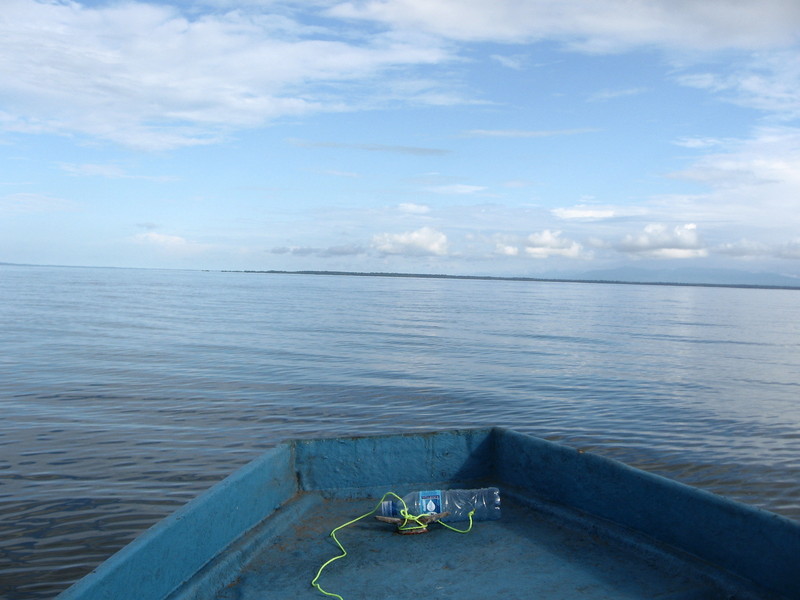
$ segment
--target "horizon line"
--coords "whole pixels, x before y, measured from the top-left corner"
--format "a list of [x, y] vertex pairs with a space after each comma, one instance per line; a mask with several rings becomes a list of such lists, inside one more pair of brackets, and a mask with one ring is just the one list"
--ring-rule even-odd
[[556, 283], [570, 283], [624, 285], [728, 288], [751, 289], [800, 290], [800, 285], [729, 283], [658, 281], [640, 281], [621, 279], [570, 278], [521, 276], [459, 275], [438, 273], [371, 272], [328, 270], [287, 270], [184, 268], [156, 267], [131, 267], [43, 264], [6, 262], [0, 261], [0, 266], [26, 267], [116, 269], [178, 271], [236, 273], [341, 276], [443, 279], [468, 280], [505, 281]]
[[[800, 290], [800, 286], [760, 284], [675, 282], [663, 281], [656, 282], [604, 279], [556, 278], [521, 276], [464, 275], [417, 273], [340, 271], [316, 270], [251, 270], [219, 270], [219, 272], [234, 273], [309, 275], [375, 277], [446, 279], [535, 282], [554, 283], [574, 283], [624, 285], [638, 285], [692, 287], [712, 287], [731, 288]], [[218, 270], [210, 269], [203, 269], [209, 272]]]

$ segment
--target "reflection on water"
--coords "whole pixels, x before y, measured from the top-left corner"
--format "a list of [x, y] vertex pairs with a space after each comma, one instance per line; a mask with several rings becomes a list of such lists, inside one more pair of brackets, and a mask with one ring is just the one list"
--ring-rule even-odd
[[491, 425], [504, 425], [596, 452], [800, 520], [800, 306], [796, 292], [777, 290], [216, 273], [0, 267], [0, 301], [5, 314], [0, 333], [5, 351], [0, 359], [0, 594], [8, 598], [50, 598], [148, 526], [265, 449], [283, 439]]

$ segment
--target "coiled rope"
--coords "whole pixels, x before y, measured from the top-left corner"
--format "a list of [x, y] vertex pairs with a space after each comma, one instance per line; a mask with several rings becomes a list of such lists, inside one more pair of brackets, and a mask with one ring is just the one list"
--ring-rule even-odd
[[[341, 550], [341, 554], [333, 557], [324, 563], [319, 569], [311, 584], [321, 593], [327, 596], [343, 600], [342, 596], [324, 590], [318, 582], [325, 568], [332, 563], [347, 556], [347, 552], [336, 536], [338, 531], [376, 513], [385, 499], [391, 496], [399, 500], [403, 507], [400, 511], [400, 515], [404, 520], [402, 524], [398, 525], [398, 531], [405, 531], [425, 528], [429, 525], [419, 521], [426, 514], [412, 515], [403, 499], [393, 492], [387, 492], [372, 510], [360, 516], [337, 527], [331, 531], [330, 536]], [[451, 526], [440, 520], [436, 522], [455, 532], [465, 534], [472, 530], [473, 522], [473, 517], [475, 510], [468, 512], [469, 520], [469, 526], [463, 530]]]

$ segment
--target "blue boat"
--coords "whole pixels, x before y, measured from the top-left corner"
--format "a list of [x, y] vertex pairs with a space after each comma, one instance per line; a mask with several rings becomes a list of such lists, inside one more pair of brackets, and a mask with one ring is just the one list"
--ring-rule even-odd
[[[147, 531], [60, 595], [58, 600], [323, 599], [322, 593], [350, 600], [365, 598], [477, 598], [714, 600], [719, 599], [800, 599], [800, 523], [650, 474], [606, 458], [505, 429], [495, 428], [384, 436], [291, 441], [271, 449]], [[402, 495], [418, 490], [488, 487], [500, 488], [502, 518], [475, 522], [465, 535], [432, 522], [426, 535], [396, 535], [393, 526], [370, 517], [386, 491]], [[331, 538], [330, 531], [349, 522]]]

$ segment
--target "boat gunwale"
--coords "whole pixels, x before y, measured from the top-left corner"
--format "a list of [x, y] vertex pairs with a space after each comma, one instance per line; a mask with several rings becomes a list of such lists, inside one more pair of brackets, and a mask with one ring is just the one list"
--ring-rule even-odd
[[[662, 546], [692, 556], [736, 580], [767, 591], [768, 597], [800, 595], [800, 579], [789, 556], [800, 556], [800, 523], [621, 463], [616, 460], [503, 428], [495, 427], [395, 434], [290, 440], [270, 449], [152, 527], [56, 598], [60, 600], [118, 600], [131, 591], [131, 598], [163, 600], [191, 580], [292, 499], [309, 491], [336, 498], [362, 497], [395, 487], [435, 481], [491, 481], [502, 488], [522, 490], [542, 501], [639, 534]], [[654, 508], [661, 494], [666, 494], [681, 510], [696, 513], [687, 515], [670, 508], [660, 511]], [[394, 452], [376, 452], [384, 447], [406, 453], [400, 462]], [[233, 515], [227, 520], [217, 518], [222, 513]], [[143, 571], [153, 575], [143, 582]], [[360, 460], [369, 453], [369, 461]]]

